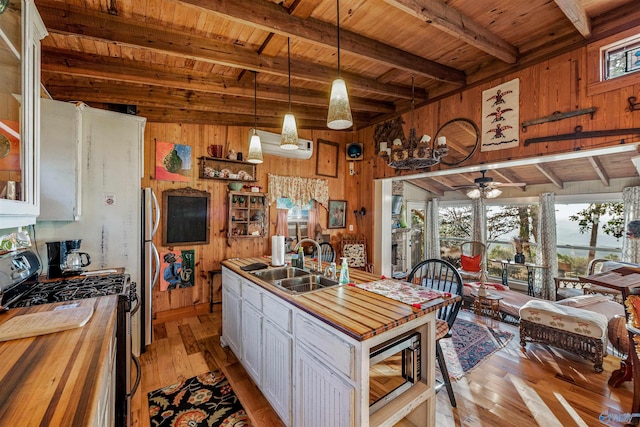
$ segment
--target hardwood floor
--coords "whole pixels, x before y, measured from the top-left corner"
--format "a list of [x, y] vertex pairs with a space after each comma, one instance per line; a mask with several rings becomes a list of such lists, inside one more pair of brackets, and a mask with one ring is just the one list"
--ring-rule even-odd
[[[619, 358], [609, 355], [604, 360], [604, 372], [597, 374], [593, 369], [593, 364], [563, 351], [542, 345], [528, 344], [525, 353], [520, 348], [517, 327], [462, 311], [459, 316], [468, 320], [475, 320], [516, 334], [507, 346], [493, 355], [478, 367], [453, 385], [458, 407], [453, 409], [443, 388], [437, 397], [437, 426], [582, 426], [620, 426], [625, 424], [606, 420], [600, 421], [600, 414], [619, 414], [629, 412], [632, 398], [632, 384], [627, 382], [617, 389], [610, 388], [607, 383], [610, 373], [619, 367]], [[212, 314], [188, 314], [184, 317], [171, 318], [155, 326], [155, 341], [141, 357], [142, 373], [141, 385], [133, 400], [133, 426], [149, 427], [147, 393], [161, 387], [177, 382], [180, 376], [189, 377], [211, 370], [222, 369], [249, 415], [254, 426], [274, 427], [283, 425], [231, 351], [220, 346], [219, 337], [221, 329], [221, 304], [216, 304]]]

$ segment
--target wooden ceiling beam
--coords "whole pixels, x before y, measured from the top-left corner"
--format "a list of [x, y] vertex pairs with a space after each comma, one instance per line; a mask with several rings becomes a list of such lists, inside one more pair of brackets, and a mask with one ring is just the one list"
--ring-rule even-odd
[[425, 21], [429, 24], [450, 35], [511, 65], [516, 63], [519, 54], [517, 48], [492, 33], [455, 9], [438, 0], [385, 0], [385, 2], [417, 18]]
[[[337, 47], [337, 30], [335, 24], [322, 21], [312, 18], [305, 19], [290, 15], [286, 9], [277, 4], [262, 0], [218, 0], [214, 2], [207, 0], [181, 0], [185, 3], [193, 5], [224, 18], [243, 24], [293, 38], [303, 39], [314, 44], [331, 47]], [[341, 50], [368, 59], [410, 72], [441, 81], [462, 85], [466, 84], [466, 77], [464, 72], [421, 57], [394, 47], [349, 31], [341, 28], [340, 41]]]
[[[507, 171], [496, 169], [495, 169], [490, 172], [499, 178], [499, 182], [512, 183], [517, 182], [521, 182], [518, 180], [513, 178], [513, 174]], [[525, 186], [520, 187], [513, 187], [519, 189], [524, 192], [525, 191], [526, 191], [526, 190]]]
[[564, 184], [562, 180], [546, 166], [541, 164], [535, 164], [536, 169], [539, 171], [557, 187], [561, 189], [564, 188]]
[[582, 36], [586, 39], [591, 38], [591, 21], [583, 7], [577, 0], [554, 0], [558, 6]]
[[[212, 124], [233, 126], [254, 127], [254, 115], [232, 114], [221, 112], [200, 111], [157, 107], [152, 107], [142, 106], [137, 109], [137, 115], [146, 118], [148, 122], [167, 123], [202, 124], [210, 125]], [[298, 129], [318, 129], [326, 126], [326, 119], [320, 120], [305, 119], [301, 118], [296, 120]], [[259, 128], [281, 128], [283, 120], [275, 118], [266, 118], [258, 123]]]
[[457, 189], [452, 185], [450, 181], [443, 177], [431, 177], [429, 178], [438, 184], [441, 185], [445, 187], [450, 191], [456, 191]]
[[[209, 63], [286, 77], [288, 73], [287, 58], [261, 56], [254, 50], [179, 31], [173, 31], [169, 28], [147, 23], [140, 23], [111, 15], [49, 0], [40, 0], [38, 4], [38, 9], [49, 32], [68, 35], [77, 35], [84, 38], [115, 42], [152, 51]], [[397, 98], [411, 99], [412, 93], [411, 87], [398, 85], [384, 84], [371, 79], [351, 72], [341, 72], [342, 76], [351, 89]], [[291, 60], [292, 75], [296, 78], [325, 84], [328, 91], [336, 72], [336, 68], [299, 60]], [[425, 100], [428, 96], [424, 89], [416, 88], [415, 93], [416, 100]]]
[[437, 195], [438, 196], [443, 197], [444, 195], [444, 191], [427, 183], [427, 179], [423, 179], [417, 178], [419, 179], [413, 179], [410, 181], [406, 181], [409, 183], [421, 189]]
[[[72, 100], [79, 100], [85, 102], [95, 102], [121, 104], [130, 104], [157, 108], [165, 106], [176, 109], [187, 107], [191, 110], [220, 112], [253, 115], [254, 104], [253, 100], [214, 94], [199, 93], [189, 90], [171, 88], [153, 87], [120, 83], [116, 85], [112, 82], [103, 80], [87, 79], [82, 82], [75, 80], [69, 87], [69, 82], [52, 79], [48, 81], [45, 87], [55, 99], [67, 101]], [[258, 119], [266, 117], [283, 117], [288, 108], [287, 104], [283, 102], [263, 101], [258, 104]], [[291, 110], [297, 118], [316, 119], [320, 117], [326, 117], [327, 108], [321, 108], [305, 106], [297, 106]], [[353, 112], [354, 120], [360, 123], [367, 122], [370, 116], [366, 114]]]
[[588, 160], [598, 176], [600, 180], [605, 187], [609, 187], [610, 183], [609, 177], [604, 167], [600, 161], [597, 157], [588, 157]]
[[[143, 63], [125, 58], [88, 54], [44, 46], [42, 58], [42, 70], [43, 78], [55, 78], [55, 75], [86, 77], [131, 83], [191, 90], [202, 92], [253, 98], [254, 93], [252, 72], [247, 83], [242, 83], [232, 78], [150, 63]], [[327, 107], [328, 103], [327, 95], [318, 91], [291, 87], [291, 103]], [[351, 96], [350, 101], [352, 110], [376, 113], [392, 113], [396, 111], [395, 106], [389, 103], [373, 101], [359, 97]], [[288, 87], [258, 83], [258, 99], [288, 102]]]

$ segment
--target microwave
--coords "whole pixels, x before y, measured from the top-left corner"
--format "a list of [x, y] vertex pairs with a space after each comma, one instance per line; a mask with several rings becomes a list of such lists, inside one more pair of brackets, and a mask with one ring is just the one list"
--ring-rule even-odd
[[421, 377], [421, 358], [420, 349], [421, 337], [419, 332], [412, 331], [371, 348], [369, 363], [369, 394], [370, 414], [374, 413], [400, 395], [419, 382]]

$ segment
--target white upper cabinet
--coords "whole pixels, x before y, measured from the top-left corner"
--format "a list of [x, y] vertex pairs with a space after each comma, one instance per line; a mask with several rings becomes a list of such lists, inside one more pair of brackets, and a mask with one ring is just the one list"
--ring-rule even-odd
[[47, 32], [34, 4], [33, 0], [0, 1], [0, 229], [34, 224], [39, 212], [39, 186], [40, 96], [40, 40], [46, 36]]

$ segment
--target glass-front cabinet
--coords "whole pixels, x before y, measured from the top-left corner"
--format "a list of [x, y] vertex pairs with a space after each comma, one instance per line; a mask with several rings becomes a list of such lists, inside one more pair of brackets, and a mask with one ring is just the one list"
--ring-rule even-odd
[[40, 103], [40, 40], [48, 34], [32, 0], [0, 0], [0, 229], [33, 224], [39, 212], [39, 142], [40, 132], [39, 125]]

